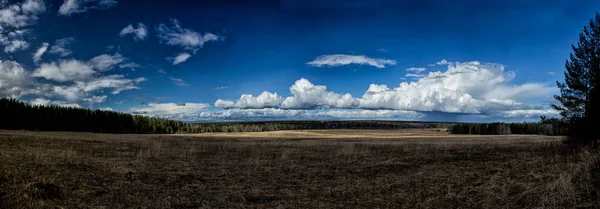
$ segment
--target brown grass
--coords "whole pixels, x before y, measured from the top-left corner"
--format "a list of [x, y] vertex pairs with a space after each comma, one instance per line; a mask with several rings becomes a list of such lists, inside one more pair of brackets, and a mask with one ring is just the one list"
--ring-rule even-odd
[[444, 131], [369, 131], [332, 130], [328, 131], [290, 131], [262, 133], [236, 133], [185, 135], [120, 135], [56, 132], [0, 131], [0, 208], [247, 208], [281, 207], [286, 208], [554, 208], [594, 207], [592, 200], [597, 197], [598, 180], [598, 156], [587, 151], [567, 148], [560, 143], [560, 138], [540, 136], [448, 136]]

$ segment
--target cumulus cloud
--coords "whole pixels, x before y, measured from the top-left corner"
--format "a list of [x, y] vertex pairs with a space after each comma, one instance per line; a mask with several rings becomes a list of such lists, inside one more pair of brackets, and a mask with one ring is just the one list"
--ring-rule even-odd
[[144, 115], [164, 118], [177, 119], [183, 119], [187, 118], [196, 117], [202, 112], [206, 109], [210, 107], [210, 105], [201, 103], [150, 103], [146, 106], [136, 107], [131, 108], [131, 112], [134, 114]]
[[59, 82], [76, 81], [89, 80], [96, 72], [92, 68], [92, 67], [85, 63], [77, 60], [72, 59], [70, 60], [62, 60], [58, 63], [54, 62], [41, 64], [33, 73], [33, 77], [41, 77], [46, 79], [55, 81]]
[[66, 37], [68, 38], [64, 38], [56, 40], [54, 44], [50, 49], [51, 50], [47, 52], [49, 53], [56, 54], [62, 57], [70, 55], [73, 52], [65, 47], [75, 40], [71, 37]]
[[443, 59], [441, 61], [437, 62], [436, 61], [436, 65], [443, 65], [450, 64], [447, 60]]
[[19, 98], [25, 96], [38, 96], [36, 100], [31, 101], [32, 104], [47, 105], [54, 105], [74, 107], [79, 107], [78, 103], [84, 102], [89, 104], [102, 103], [109, 97], [105, 95], [97, 95], [97, 93], [102, 93], [107, 89], [113, 94], [118, 94], [123, 91], [134, 89], [139, 89], [139, 83], [145, 81], [145, 78], [127, 78], [123, 75], [101, 75], [87, 62], [71, 59], [69, 60], [61, 60], [57, 62], [44, 63], [30, 73], [24, 69], [22, 65], [14, 61], [0, 61], [0, 97]]
[[38, 14], [45, 12], [46, 8], [44, 2], [41, 0], [26, 0], [19, 4], [11, 4], [1, 5], [4, 6], [0, 11], [0, 25], [7, 27], [19, 28], [27, 26], [34, 23], [38, 18]]
[[177, 56], [173, 57], [166, 58], [169, 60], [173, 60], [173, 65], [176, 65], [181, 63], [184, 62], [192, 56], [188, 53], [183, 52], [185, 53], [179, 53]]
[[102, 103], [109, 97], [105, 95], [101, 95], [103, 96], [94, 96], [87, 98], [83, 98], [82, 101], [86, 102], [91, 104]]
[[318, 110], [302, 110], [274, 108], [252, 109], [236, 109], [210, 110], [208, 104], [194, 104], [194, 107], [187, 102], [184, 107], [182, 104], [168, 103], [158, 104], [152, 103], [147, 106], [139, 107], [135, 107], [131, 109], [131, 113], [152, 116], [187, 121], [218, 120], [273, 120], [300, 119], [313, 120], [317, 119], [321, 120], [326, 119], [384, 119], [407, 120], [415, 120], [423, 117], [422, 113], [412, 111], [392, 110], [344, 110], [344, 109], [324, 111]]
[[228, 108], [252, 108], [256, 109], [272, 107], [278, 107], [284, 99], [276, 93], [271, 93], [266, 91], [257, 96], [254, 96], [250, 94], [244, 94], [235, 102], [228, 100], [222, 100], [220, 99], [215, 102], [215, 107]]
[[188, 84], [184, 81], [182, 79], [173, 77], [169, 77], [169, 78], [173, 84], [174, 84], [180, 87], [187, 87], [190, 85]]
[[125, 36], [130, 34], [132, 35], [134, 40], [136, 41], [145, 40], [147, 35], [148, 35], [148, 30], [147, 26], [142, 23], [138, 23], [137, 26], [137, 28], [135, 27], [131, 24], [122, 29], [120, 33], [118, 34], [121, 36]]
[[287, 109], [311, 109], [320, 106], [324, 106], [334, 108], [353, 108], [358, 105], [358, 101], [349, 94], [342, 95], [332, 92], [327, 91], [327, 87], [323, 85], [314, 85], [306, 79], [300, 79], [293, 84], [290, 88], [290, 92], [291, 92], [293, 96], [287, 98], [282, 102], [281, 107]]
[[329, 66], [333, 67], [338, 66], [348, 65], [352, 64], [367, 65], [379, 68], [384, 68], [388, 65], [396, 65], [396, 60], [384, 59], [372, 58], [362, 55], [357, 55], [335, 54], [331, 55], [322, 55], [318, 57], [314, 60], [307, 63], [309, 65], [317, 67], [322, 67]]
[[4, 46], [4, 53], [11, 53], [22, 50], [28, 49], [30, 45], [26, 40], [26, 36], [30, 29], [20, 29], [35, 24], [38, 19], [38, 15], [46, 11], [46, 7], [43, 1], [39, 0], [26, 0], [19, 3], [10, 3], [6, 1], [1, 2], [0, 7], [0, 45]]
[[285, 109], [314, 109], [321, 107], [348, 109], [379, 110], [398, 110], [407, 111], [494, 115], [515, 115], [519, 114], [525, 117], [550, 112], [542, 107], [522, 102], [520, 100], [538, 98], [550, 95], [555, 89], [545, 85], [537, 83], [511, 84], [515, 76], [514, 72], [505, 70], [503, 65], [473, 61], [462, 63], [450, 63], [446, 72], [438, 71], [423, 75], [411, 82], [402, 82], [399, 86], [392, 89], [385, 85], [371, 84], [361, 98], [356, 98], [348, 94], [343, 95], [328, 91], [325, 86], [312, 84], [307, 79], [301, 79], [295, 82], [290, 88], [291, 96], [281, 100], [280, 95], [271, 100], [264, 99], [269, 95], [277, 95], [266, 91], [261, 99], [244, 93], [237, 101], [217, 100], [214, 107], [249, 109], [253, 109], [269, 107]]
[[[119, 54], [120, 53], [116, 53], [112, 55], [106, 54], [102, 54], [95, 57], [94, 57], [88, 61], [91, 66], [95, 69], [99, 71], [106, 71], [111, 69], [119, 64], [123, 62], [128, 59]], [[131, 66], [129, 65], [122, 65], [121, 68]], [[132, 63], [136, 65], [133, 66], [140, 66], [138, 65], [134, 63]]]
[[426, 70], [426, 68], [420, 67], [419, 68], [415, 67], [410, 67], [412, 68], [407, 68], [406, 71], [418, 73], [422, 72]]
[[112, 108], [108, 107], [104, 107], [102, 108], [98, 108], [98, 110], [107, 111], [114, 111]]
[[65, 0], [61, 6], [59, 7], [58, 14], [60, 15], [69, 16], [73, 14], [86, 12], [87, 11], [93, 9], [107, 9], [112, 7], [116, 5], [118, 1], [112, 0]]
[[156, 29], [160, 42], [168, 45], [177, 46], [190, 50], [194, 50], [202, 47], [205, 43], [213, 41], [217, 41], [222, 38], [212, 33], [207, 33], [201, 34], [193, 30], [180, 27], [180, 22], [175, 19], [171, 19], [172, 26], [170, 27], [164, 24], [159, 24]]
[[64, 107], [81, 108], [81, 106], [80, 105], [76, 103], [72, 103], [65, 101], [53, 101], [43, 98], [37, 98], [28, 102], [30, 105], [39, 106], [57, 106]]
[[34, 87], [30, 78], [30, 74], [18, 63], [13, 61], [0, 61], [0, 98], [6, 97], [17, 98], [29, 93]]
[[36, 51], [32, 56], [33, 61], [36, 63], [38, 63], [41, 59], [42, 55], [47, 51], [49, 44], [47, 43], [43, 43]]

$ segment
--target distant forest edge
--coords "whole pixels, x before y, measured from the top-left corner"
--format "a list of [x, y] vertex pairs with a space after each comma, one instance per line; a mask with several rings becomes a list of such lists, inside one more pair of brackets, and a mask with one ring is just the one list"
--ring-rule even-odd
[[69, 107], [49, 106], [30, 105], [15, 99], [0, 99], [0, 128], [5, 129], [21, 129], [47, 131], [62, 131], [85, 132], [108, 133], [132, 133], [155, 134], [165, 134], [183, 132], [188, 132], [189, 125], [179, 121], [168, 120], [111, 111], [95, 110]]
[[568, 128], [567, 124], [557, 119], [550, 119], [548, 120], [542, 120], [542, 122], [534, 122], [512, 123], [461, 123], [455, 124], [448, 130], [453, 134], [463, 134], [486, 135], [499, 135], [522, 134], [544, 135], [563, 136], [567, 134]]
[[353, 129], [382, 130], [432, 128], [447, 128], [451, 134], [529, 134], [564, 135], [566, 128], [557, 120], [546, 120], [542, 123], [452, 123], [426, 122], [391, 121], [268, 121], [246, 122], [221, 122], [188, 124], [183, 122], [111, 111], [97, 110], [67, 107], [30, 105], [15, 99], [0, 99], [0, 129], [19, 129], [49, 131], [61, 131], [111, 133], [161, 134], [184, 133], [223, 132], [255, 132], [285, 130], [343, 129]]

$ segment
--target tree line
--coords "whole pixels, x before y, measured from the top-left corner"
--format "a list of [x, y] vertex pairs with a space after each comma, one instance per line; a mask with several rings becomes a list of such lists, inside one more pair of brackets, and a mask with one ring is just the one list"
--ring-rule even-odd
[[567, 135], [568, 125], [560, 120], [552, 119], [548, 119], [541, 122], [504, 123], [466, 123], [456, 124], [449, 129], [450, 133], [455, 134], [470, 134], [493, 135], [527, 134], [544, 135], [551, 135], [555, 136], [560, 135]]
[[210, 132], [259, 132], [266, 131], [289, 130], [305, 130], [328, 129], [354, 129], [373, 130], [377, 129], [382, 130], [405, 129], [412, 128], [448, 128], [453, 124], [447, 123], [425, 122], [384, 121], [264, 121], [260, 122], [227, 122], [190, 124], [190, 131], [195, 133]]
[[167, 134], [181, 132], [188, 132], [189, 126], [183, 122], [142, 116], [112, 111], [96, 110], [68, 107], [52, 106], [32, 105], [13, 99], [4, 98], [0, 100], [0, 129], [24, 129], [29, 130], [52, 131], [94, 132], [99, 133], [129, 133], [152, 134]]

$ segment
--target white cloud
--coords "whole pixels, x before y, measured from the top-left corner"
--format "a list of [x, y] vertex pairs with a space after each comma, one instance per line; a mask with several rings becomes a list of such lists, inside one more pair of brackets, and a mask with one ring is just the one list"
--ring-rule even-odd
[[88, 63], [95, 69], [102, 72], [102, 71], [106, 71], [111, 69], [115, 66], [128, 59], [119, 54], [120, 53], [115, 53], [114, 55], [102, 54], [95, 57], [89, 60]]
[[551, 71], [549, 72], [548, 73], [548, 74], [553, 76], [557, 74], [556, 73]]
[[[439, 71], [429, 73], [412, 82], [402, 82], [398, 87], [391, 89], [384, 85], [371, 84], [367, 90], [361, 98], [355, 98], [348, 94], [342, 95], [327, 91], [326, 87], [321, 85], [314, 85], [305, 79], [298, 80], [290, 89], [291, 96], [286, 98], [279, 104], [280, 99], [271, 100], [261, 99], [245, 94], [236, 101], [222, 100], [215, 101], [215, 107], [250, 109], [269, 107], [288, 109], [313, 109], [322, 107], [349, 109], [384, 110], [396, 110], [426, 112], [436, 112], [493, 115], [514, 115], [518, 113], [542, 113], [546, 110], [539, 106], [524, 103], [519, 101], [543, 97], [546, 97], [557, 89], [538, 83], [510, 84], [515, 76], [514, 72], [505, 70], [504, 66], [498, 64], [473, 61], [464, 63], [450, 63], [447, 70], [443, 72]], [[266, 92], [265, 95], [277, 95], [274, 93]]]
[[179, 104], [175, 103], [150, 103], [146, 106], [130, 108], [133, 114], [145, 115], [164, 118], [177, 119], [181, 119], [193, 117], [197, 117], [201, 112], [210, 107], [210, 105], [201, 103], [183, 103]]
[[[45, 103], [43, 99], [60, 99], [49, 104], [74, 106], [77, 102], [96, 103], [104, 102], [109, 96], [98, 96], [93, 94], [106, 90], [110, 90], [112, 94], [118, 94], [122, 91], [141, 88], [137, 85], [147, 79], [143, 78], [127, 78], [122, 75], [109, 75], [101, 76], [86, 62], [72, 59], [70, 60], [60, 60], [59, 62], [43, 63], [31, 73], [24, 69], [19, 63], [12, 61], [0, 61], [0, 98], [4, 97], [19, 98], [26, 95], [31, 95], [42, 96], [35, 102], [40, 104]], [[62, 103], [57, 103], [61, 100], [69, 101]], [[34, 78], [45, 78], [35, 80]]]
[[227, 100], [222, 100], [220, 99], [215, 102], [215, 107], [228, 108], [239, 108], [258, 109], [272, 107], [278, 107], [284, 99], [275, 93], [271, 93], [266, 91], [255, 97], [250, 94], [244, 94], [235, 102]]
[[426, 70], [426, 68], [420, 67], [421, 68], [414, 67], [410, 67], [412, 68], [407, 68], [406, 71], [418, 73], [422, 72]]
[[160, 69], [156, 72], [163, 74], [168, 74], [162, 69]]
[[169, 77], [169, 78], [173, 84], [174, 84], [180, 87], [187, 87], [190, 85], [186, 83], [182, 79], [173, 77]]
[[448, 62], [448, 61], [444, 59], [440, 60], [442, 61], [436, 62], [436, 65], [443, 65], [452, 64]]
[[112, 89], [112, 94], [118, 94], [122, 91], [135, 89], [139, 89], [138, 84], [147, 80], [141, 76], [141, 78], [131, 79], [127, 78], [123, 75], [107, 75], [109, 76], [104, 76], [96, 78], [88, 82], [78, 81], [76, 82], [76, 86], [86, 92], [93, 92], [97, 90], [104, 89]]
[[363, 55], [357, 55], [335, 54], [331, 55], [322, 55], [318, 57], [313, 61], [306, 63], [310, 65], [316, 67], [333, 66], [331, 67], [340, 66], [354, 64], [364, 65], [368, 65], [379, 68], [385, 68], [386, 65], [396, 65], [396, 60], [371, 58]]
[[113, 0], [65, 0], [61, 6], [59, 7], [58, 14], [61, 15], [69, 16], [73, 14], [86, 12], [87, 11], [91, 9], [107, 9], [117, 4], [117, 1]]
[[156, 29], [157, 31], [159, 40], [163, 43], [168, 45], [179, 46], [185, 49], [192, 50], [203, 47], [205, 43], [213, 41], [217, 41], [222, 38], [212, 33], [204, 33], [203, 35], [193, 30], [189, 29], [182, 28], [179, 23], [176, 19], [171, 19], [173, 26], [169, 27], [164, 24], [159, 24]]
[[64, 107], [81, 108], [81, 106], [80, 105], [76, 103], [72, 103], [65, 101], [54, 101], [48, 100], [44, 98], [35, 98], [37, 99], [27, 102], [31, 105], [40, 106], [57, 106]]
[[112, 108], [108, 107], [104, 107], [102, 108], [98, 108], [98, 110], [107, 111], [114, 111]]
[[31, 84], [32, 82], [29, 74], [19, 63], [12, 61], [0, 61], [0, 98], [6, 97], [17, 98], [26, 94], [28, 94], [31, 88], [35, 88]]
[[76, 60], [73, 59], [69, 60], [62, 60], [57, 64], [56, 62], [46, 63], [41, 64], [33, 73], [33, 77], [41, 77], [46, 79], [55, 81], [59, 82], [76, 81], [82, 81], [91, 79], [96, 72], [93, 70], [91, 66], [86, 63]]
[[287, 109], [309, 109], [314, 108], [320, 106], [325, 106], [333, 108], [353, 108], [358, 106], [358, 101], [349, 94], [342, 95], [335, 93], [327, 91], [327, 87], [322, 85], [314, 85], [306, 79], [300, 79], [293, 84], [290, 88], [290, 92], [292, 93], [293, 97], [288, 97], [282, 102], [281, 107]]
[[543, 115], [551, 117], [558, 117], [560, 116], [559, 112], [553, 109], [529, 109], [525, 110], [515, 110], [503, 111], [498, 114], [503, 117], [521, 118], [526, 117], [524, 118], [537, 117]]
[[388, 50], [383, 48], [381, 48], [376, 51], [380, 52], [388, 52]]
[[40, 106], [45, 106], [49, 105], [51, 101], [43, 98], [38, 98], [29, 102], [31, 105]]
[[406, 77], [421, 78], [426, 76], [422, 74], [417, 74], [409, 73], [404, 76]]
[[0, 9], [0, 26], [6, 27], [19, 28], [27, 26], [32, 24], [38, 19], [37, 15], [41, 13], [45, 12], [45, 6], [43, 1], [39, 0], [27, 0], [20, 4], [4, 5], [3, 4], [4, 8]]
[[29, 43], [25, 41], [21, 40], [11, 40], [6, 46], [5, 44], [4, 52], [7, 53], [11, 53], [16, 51], [23, 50], [27, 49], [29, 47]]
[[101, 96], [94, 96], [87, 98], [83, 98], [82, 101], [92, 104], [102, 103], [109, 97], [105, 95]]
[[47, 51], [49, 44], [47, 43], [43, 43], [36, 51], [32, 56], [34, 63], [38, 63], [41, 59], [42, 55]]
[[322, 110], [306, 110], [286, 109], [274, 108], [252, 109], [237, 109], [209, 110], [207, 104], [196, 104], [193, 106], [188, 103], [184, 106], [179, 105], [172, 103], [156, 104], [152, 104], [142, 107], [136, 107], [132, 108], [132, 113], [186, 121], [217, 120], [265, 120], [276, 119], [280, 120], [293, 119], [386, 119], [414, 120], [423, 117], [422, 113], [412, 111], [392, 110], [353, 110], [341, 109], [321, 111]]
[[70, 55], [73, 52], [65, 47], [75, 40], [73, 39], [75, 38], [69, 37], [68, 38], [64, 38], [56, 40], [54, 44], [50, 49], [50, 51], [48, 51], [48, 53], [57, 54], [62, 57]]
[[211, 90], [215, 91], [227, 89], [230, 87], [228, 86], [219, 86], [214, 88]]
[[147, 35], [148, 35], [148, 30], [147, 26], [142, 23], [138, 23], [137, 28], [132, 25], [131, 24], [122, 29], [120, 33], [119, 34], [120, 36], [124, 36], [130, 34], [132, 35], [135, 41], [145, 40]]
[[126, 62], [128, 63], [121, 64], [120, 63], [119, 68], [137, 68], [142, 67], [142, 66], [136, 63], [132, 62]]
[[188, 53], [184, 53], [186, 52], [182, 53], [179, 53], [176, 57], [172, 57], [166, 58], [169, 60], [173, 60], [173, 65], [176, 65], [181, 63], [184, 62], [192, 56]]
[[20, 29], [35, 24], [38, 19], [38, 15], [45, 12], [46, 8], [44, 2], [40, 0], [26, 0], [21, 3], [15, 3], [11, 4], [7, 1], [0, 2], [0, 27], [0, 45], [4, 46], [4, 53], [11, 53], [22, 50], [28, 49], [30, 45], [26, 40], [26, 36], [31, 29]]

